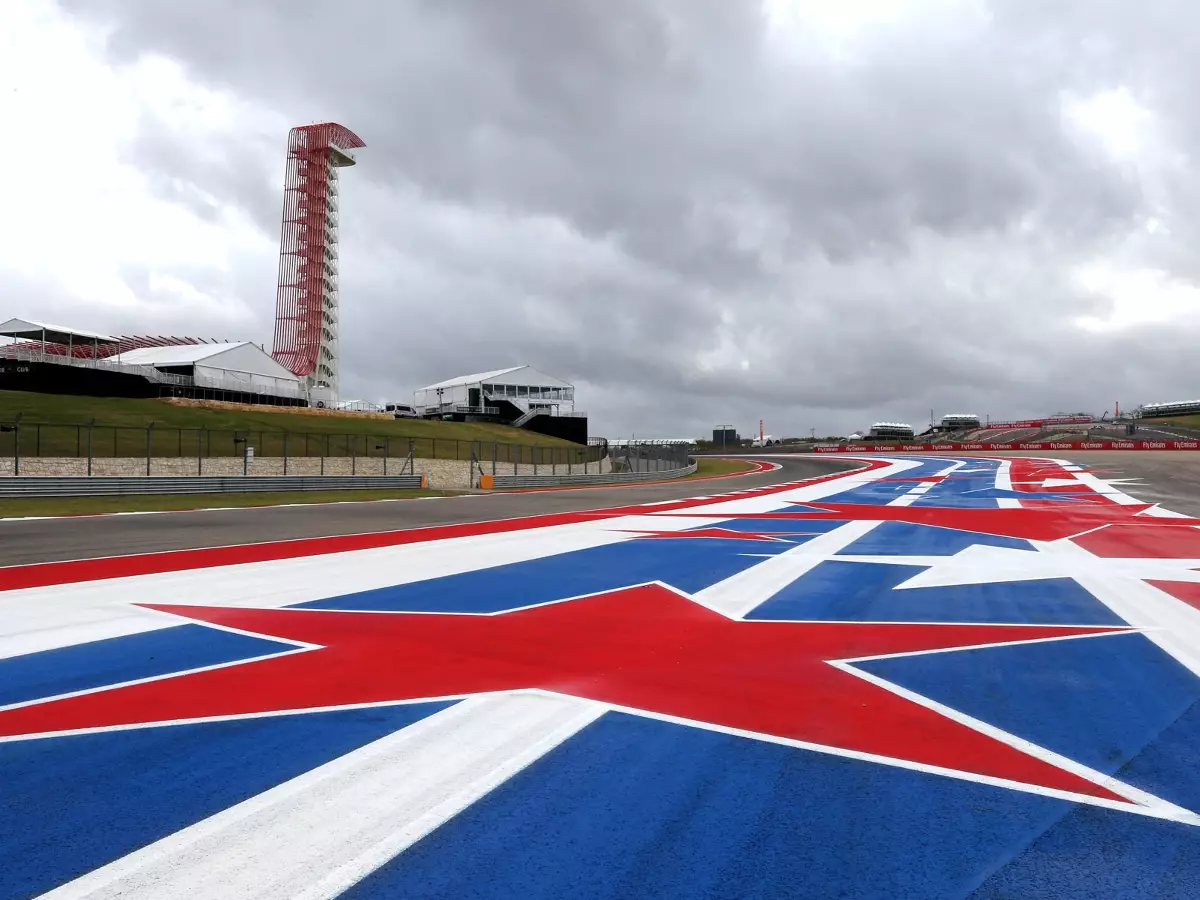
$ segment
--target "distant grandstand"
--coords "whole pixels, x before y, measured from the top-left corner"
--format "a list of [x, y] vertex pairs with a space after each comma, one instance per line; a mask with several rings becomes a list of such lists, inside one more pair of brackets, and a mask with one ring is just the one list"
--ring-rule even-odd
[[425, 417], [450, 418], [461, 421], [494, 421], [581, 443], [587, 441], [587, 414], [575, 409], [575, 388], [571, 383], [527, 365], [523, 365], [454, 377], [414, 391], [414, 405]]
[[979, 416], [975, 414], [953, 413], [955, 414], [947, 414], [942, 417], [940, 424], [940, 429], [944, 431], [952, 431], [973, 429], [981, 427], [981, 421]]
[[16, 339], [0, 349], [0, 389], [81, 395], [142, 398], [167, 396], [275, 405], [307, 405], [308, 400], [300, 380], [254, 343], [190, 338], [141, 336], [113, 336], [22, 319], [13, 319], [0, 324], [0, 336]]
[[872, 425], [866, 437], [873, 439], [889, 439], [910, 440], [914, 438], [914, 430], [912, 426], [904, 423], [884, 422], [879, 422]]
[[1168, 417], [1200, 414], [1200, 400], [1193, 400], [1189, 401], [1181, 401], [1145, 404], [1134, 411], [1134, 417], [1147, 418]]

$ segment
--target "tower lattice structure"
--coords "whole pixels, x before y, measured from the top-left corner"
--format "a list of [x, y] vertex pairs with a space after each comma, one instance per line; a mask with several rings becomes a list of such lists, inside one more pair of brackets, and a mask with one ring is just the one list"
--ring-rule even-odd
[[273, 348], [272, 357], [303, 380], [311, 402], [330, 406], [338, 396], [338, 169], [356, 164], [350, 150], [366, 146], [354, 132], [334, 122], [293, 128], [289, 133]]

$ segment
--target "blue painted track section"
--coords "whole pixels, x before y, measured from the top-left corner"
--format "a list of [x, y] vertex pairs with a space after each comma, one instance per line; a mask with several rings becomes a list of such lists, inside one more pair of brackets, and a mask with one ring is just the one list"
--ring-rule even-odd
[[[1200, 826], [919, 768], [904, 760], [860, 758], [771, 736], [747, 736], [715, 723], [692, 725], [624, 707], [604, 714], [372, 871], [339, 896], [355, 899], [404, 898], [471, 900], [627, 900], [633, 898], [912, 900], [965, 897], [974, 900], [1200, 899]], [[35, 897], [455, 704], [450, 700], [0, 740], [0, 900]], [[1130, 633], [887, 656], [853, 663], [862, 672], [1186, 810], [1200, 811], [1200, 680], [1147, 633]], [[977, 459], [905, 458], [911, 466], [890, 479], [856, 482], [807, 505], [780, 499], [775, 511], [801, 514], [796, 518], [740, 518], [694, 526], [782, 538], [750, 540], [691, 535], [645, 537], [371, 590], [322, 597], [299, 606], [322, 611], [492, 614], [659, 581], [690, 595], [805, 547], [847, 523], [802, 517], [825, 503], [875, 506], [894, 503], [927, 480], [913, 507], [987, 510], [1030, 492], [996, 488], [1000, 461]], [[878, 623], [1121, 626], [1127, 623], [1075, 579], [1064, 577], [919, 588], [901, 587], [933, 562], [990, 547], [1016, 554], [1039, 552], [1028, 539], [904, 521], [883, 521], [778, 587], [774, 583], [737, 627], [780, 628], [776, 623]], [[211, 667], [246, 663], [290, 648], [291, 644], [199, 624], [186, 625], [0, 659], [0, 708]], [[1036, 499], [1069, 505], [1084, 502], [1076, 496], [1039, 494]]]
[[0, 806], [0, 843], [6, 863], [0, 868], [0, 897], [32, 897], [107, 863], [446, 707], [446, 702], [372, 709], [150, 728], [0, 744], [0, 769], [4, 774]]

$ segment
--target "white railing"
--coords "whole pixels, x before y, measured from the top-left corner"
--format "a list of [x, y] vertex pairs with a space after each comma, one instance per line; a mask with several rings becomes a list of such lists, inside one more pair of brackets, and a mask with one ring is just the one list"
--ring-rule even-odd
[[45, 352], [38, 346], [31, 346], [27, 344], [0, 345], [0, 358], [14, 359], [23, 361], [38, 362], [128, 373], [142, 376], [155, 383], [183, 386], [193, 386], [194, 380], [189, 376], [162, 372], [150, 366], [121, 363], [116, 357], [96, 359], [75, 357]]
[[37, 362], [124, 373], [140, 376], [155, 384], [183, 387], [194, 387], [297, 399], [305, 398], [305, 394], [300, 385], [277, 385], [268, 391], [249, 382], [234, 379], [206, 377], [196, 378], [175, 373], [163, 372], [152, 366], [124, 363], [116, 356], [98, 359], [73, 357], [43, 351], [40, 345], [11, 344], [0, 346], [0, 359]]

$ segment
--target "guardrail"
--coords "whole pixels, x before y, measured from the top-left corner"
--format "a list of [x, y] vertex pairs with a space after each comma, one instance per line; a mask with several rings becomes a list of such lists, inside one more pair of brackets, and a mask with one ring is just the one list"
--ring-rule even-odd
[[676, 479], [695, 473], [698, 464], [693, 460], [690, 464], [682, 468], [655, 472], [639, 472], [579, 475], [481, 475], [479, 481], [479, 488], [491, 489], [569, 486], [631, 484]]
[[1048, 441], [1036, 442], [908, 444], [900, 445], [889, 445], [865, 444], [816, 446], [811, 449], [815, 453], [895, 453], [964, 452], [1028, 450], [1078, 451], [1083, 450], [1137, 450], [1141, 451], [1200, 450], [1200, 441], [1151, 441], [1147, 440], [1125, 441], [1114, 440], [1071, 442]]
[[159, 494], [227, 493], [332, 490], [367, 490], [418, 489], [425, 486], [425, 475], [418, 474], [391, 476], [203, 476], [179, 477], [139, 476], [76, 476], [48, 477], [30, 476], [0, 479], [0, 497], [44, 497], [113, 496]]

